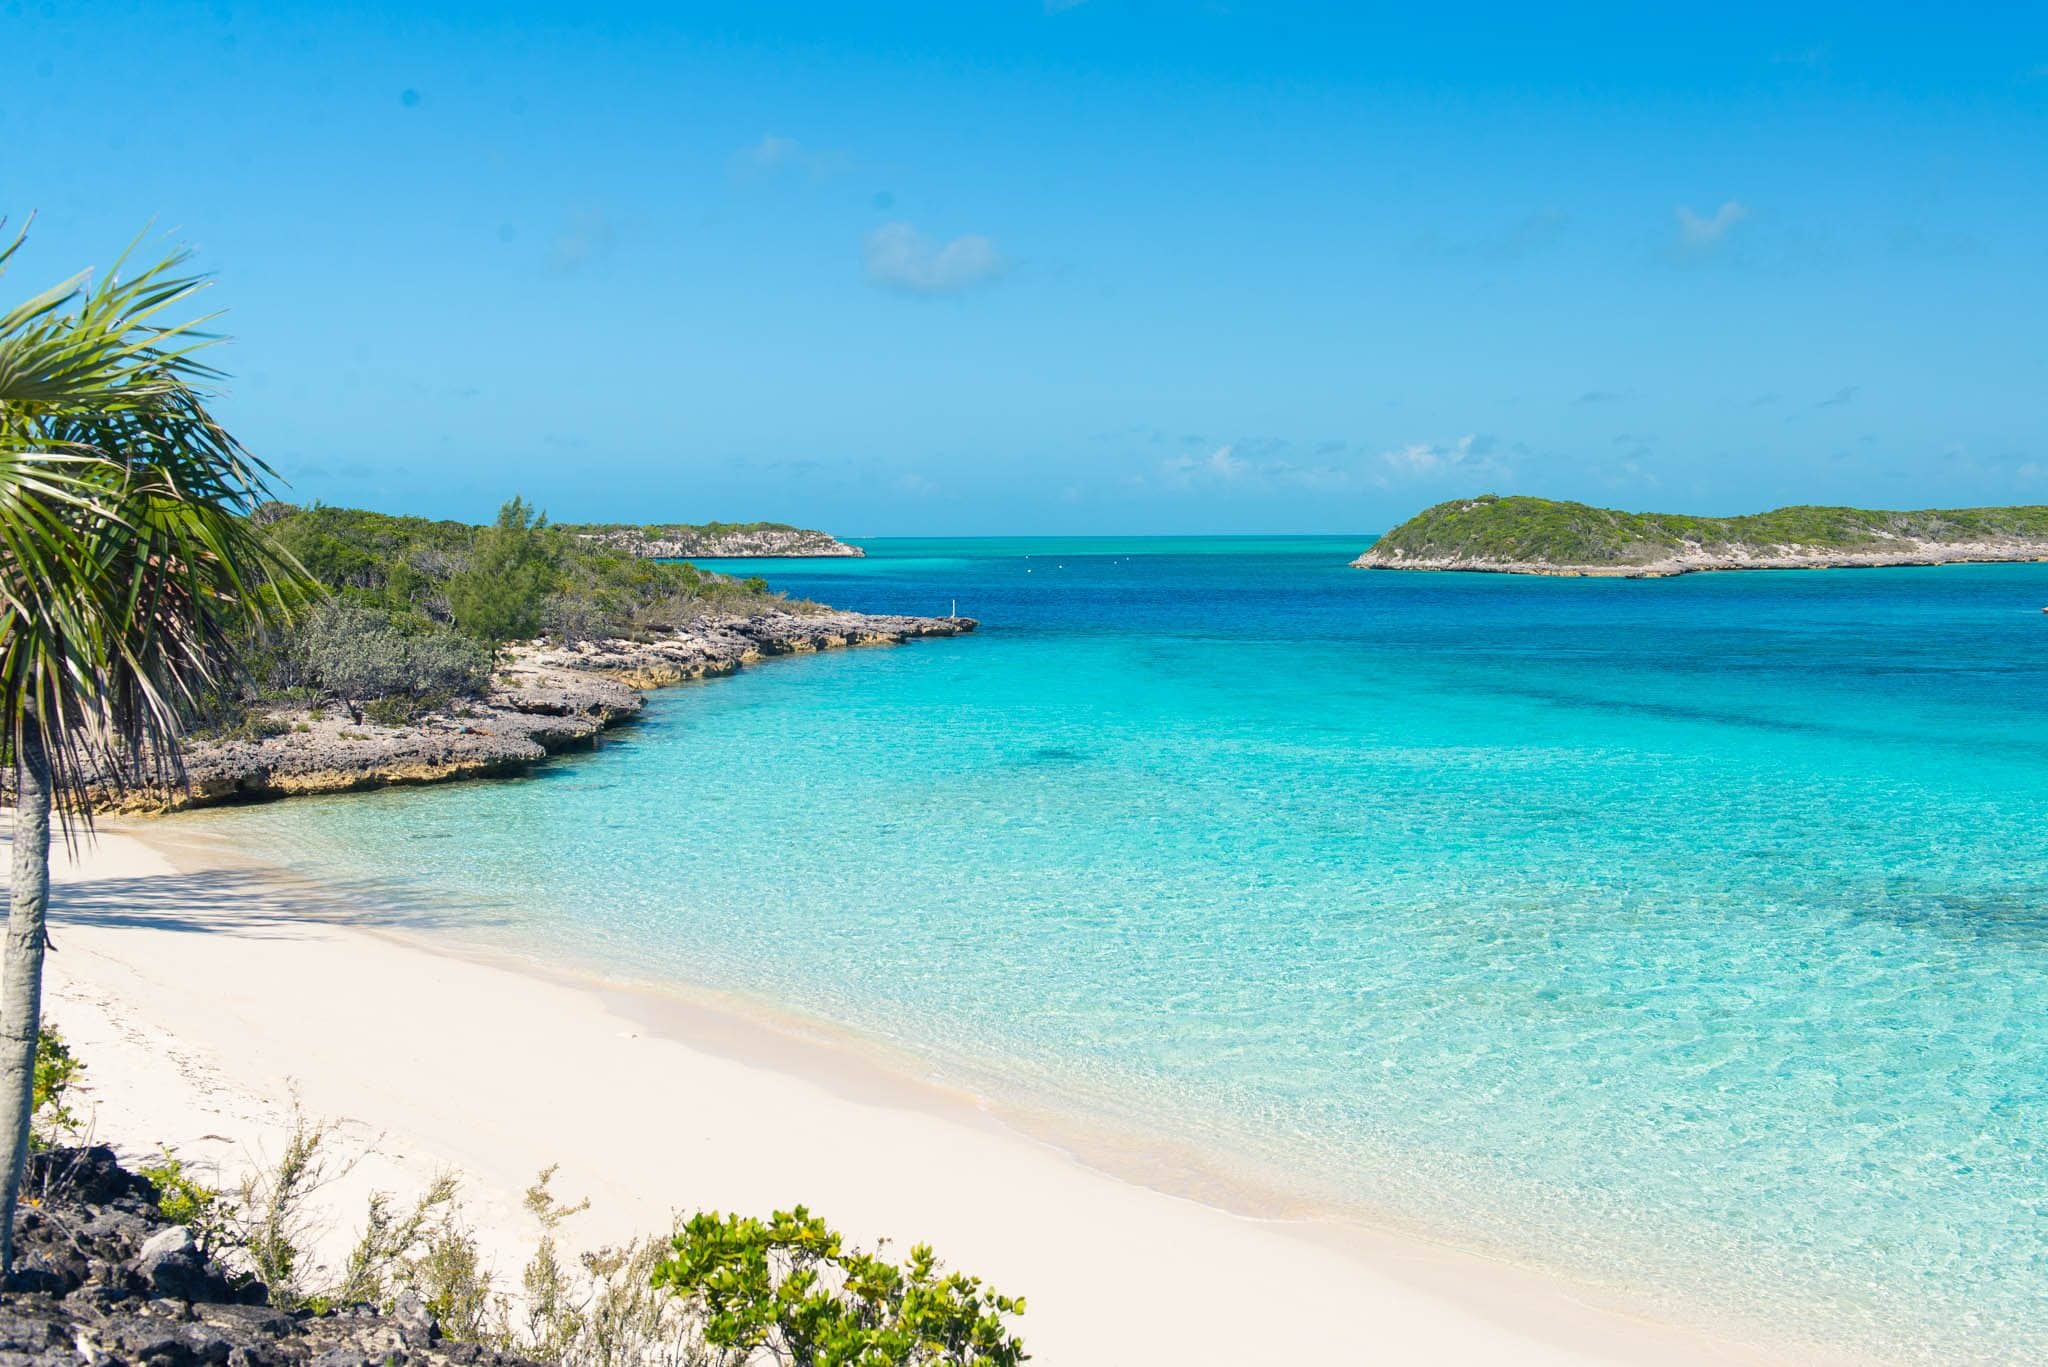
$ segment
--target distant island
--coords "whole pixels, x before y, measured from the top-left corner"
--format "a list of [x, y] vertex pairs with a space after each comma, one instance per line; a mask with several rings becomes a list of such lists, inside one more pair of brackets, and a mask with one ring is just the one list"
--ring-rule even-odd
[[564, 530], [590, 541], [643, 558], [664, 559], [699, 558], [835, 557], [864, 557], [862, 549], [844, 543], [824, 532], [772, 522], [727, 523], [713, 522], [704, 524], [660, 524], [640, 526], [604, 524], [570, 525]]
[[1650, 578], [1713, 570], [1856, 567], [2048, 560], [2048, 505], [1905, 511], [1798, 505], [1734, 518], [1627, 512], [1574, 502], [1492, 494], [1436, 504], [1388, 532], [1351, 563], [1358, 568], [1490, 572], [1562, 576]]

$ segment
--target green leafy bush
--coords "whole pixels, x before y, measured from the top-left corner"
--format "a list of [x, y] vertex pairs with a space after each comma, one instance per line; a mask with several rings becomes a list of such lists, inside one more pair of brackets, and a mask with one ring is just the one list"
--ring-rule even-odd
[[[683, 626], [709, 613], [749, 613], [772, 609], [807, 611], [816, 606], [775, 595], [757, 578], [746, 583], [684, 563], [642, 559], [604, 541], [602, 527], [566, 528], [552, 525], [516, 497], [485, 527], [339, 508], [266, 505], [261, 514], [270, 536], [333, 593], [360, 605], [455, 628], [491, 646], [544, 633], [575, 639], [629, 635], [646, 628]], [[710, 524], [708, 529], [731, 530], [758, 524]]]
[[166, 1149], [159, 1162], [141, 1167], [138, 1172], [156, 1188], [159, 1214], [172, 1223], [184, 1225], [191, 1229], [201, 1246], [213, 1249], [231, 1240], [230, 1211], [222, 1193], [194, 1176], [184, 1162]]
[[446, 587], [449, 610], [458, 629], [489, 644], [531, 638], [540, 631], [543, 607], [558, 578], [554, 552], [557, 541], [548, 535], [545, 517], [534, 512], [517, 496], [502, 507], [495, 522], [476, 538], [466, 566], [450, 578]]
[[691, 1218], [673, 1240], [671, 1253], [654, 1267], [654, 1282], [701, 1307], [705, 1342], [727, 1352], [727, 1362], [748, 1362], [760, 1353], [794, 1367], [925, 1367], [926, 1363], [1010, 1367], [1026, 1359], [1021, 1339], [1010, 1332], [1003, 1317], [1024, 1313], [1023, 1299], [1001, 1296], [975, 1278], [956, 1273], [941, 1275], [931, 1248], [918, 1244], [902, 1265], [850, 1248], [822, 1220], [800, 1207], [775, 1213], [769, 1221], [706, 1212]]
[[[362, 1303], [390, 1311], [403, 1293], [417, 1293], [449, 1340], [486, 1344], [555, 1367], [735, 1367], [768, 1360], [789, 1367], [1016, 1367], [1027, 1355], [1005, 1318], [1023, 1314], [1024, 1301], [1000, 1295], [974, 1277], [942, 1272], [929, 1247], [917, 1246], [902, 1264], [845, 1247], [842, 1238], [801, 1206], [763, 1221], [710, 1212], [673, 1226], [669, 1234], [567, 1258], [557, 1244], [557, 1229], [589, 1203], [562, 1204], [550, 1191], [554, 1168], [542, 1172], [524, 1200], [542, 1232], [515, 1299], [499, 1287], [464, 1217], [456, 1177], [442, 1173], [406, 1206], [372, 1192], [361, 1229], [340, 1272], [321, 1267], [310, 1253], [331, 1228], [313, 1197], [357, 1161], [333, 1150], [334, 1128], [297, 1112], [280, 1155], [224, 1194], [202, 1183], [171, 1153], [141, 1171], [156, 1187], [162, 1215], [186, 1226], [240, 1275], [264, 1281], [275, 1308], [316, 1313]], [[56, 1098], [76, 1068], [74, 1059], [51, 1091]]]
[[230, 1223], [232, 1243], [246, 1272], [267, 1286], [273, 1306], [293, 1311], [315, 1304], [319, 1294], [310, 1284], [305, 1251], [316, 1225], [307, 1207], [311, 1196], [328, 1181], [327, 1146], [334, 1130], [331, 1125], [310, 1123], [295, 1109], [292, 1129], [280, 1157], [269, 1167], [250, 1171], [242, 1180]]
[[489, 683], [490, 653], [484, 646], [454, 631], [341, 599], [321, 605], [294, 629], [293, 655], [303, 681], [349, 700], [402, 699], [423, 705], [481, 693]]
[[32, 1080], [31, 1145], [39, 1149], [77, 1131], [78, 1120], [67, 1104], [68, 1093], [84, 1068], [56, 1029], [46, 1024], [39, 1030]]

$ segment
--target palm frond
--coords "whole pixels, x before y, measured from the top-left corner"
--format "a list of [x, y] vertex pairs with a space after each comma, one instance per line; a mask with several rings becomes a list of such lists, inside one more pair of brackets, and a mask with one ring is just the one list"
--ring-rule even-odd
[[[303, 598], [305, 572], [248, 523], [246, 513], [268, 495], [272, 473], [214, 419], [197, 384], [217, 374], [193, 356], [213, 339], [197, 330], [207, 319], [165, 322], [165, 311], [192, 298], [206, 280], [177, 272], [185, 257], [176, 252], [124, 282], [115, 271], [90, 289], [77, 277], [0, 316], [0, 727], [10, 755], [18, 756], [28, 727], [43, 739], [68, 830], [88, 788], [182, 780], [181, 731], [209, 694], [235, 677], [238, 640]], [[0, 268], [20, 245], [19, 237], [0, 251]]]

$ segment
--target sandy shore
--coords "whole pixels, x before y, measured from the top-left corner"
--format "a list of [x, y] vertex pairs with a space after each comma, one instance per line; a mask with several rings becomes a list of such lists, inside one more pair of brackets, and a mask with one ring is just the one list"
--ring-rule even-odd
[[760, 1212], [804, 1201], [859, 1240], [930, 1241], [944, 1259], [1030, 1301], [1021, 1326], [1036, 1360], [1052, 1364], [1229, 1363], [1723, 1363], [1779, 1360], [1600, 1305], [1581, 1288], [1528, 1271], [1397, 1236], [1241, 1216], [1111, 1177], [1007, 1125], [968, 1098], [887, 1073], [855, 1052], [743, 1021], [459, 957], [335, 918], [336, 911], [275, 880], [169, 858], [133, 835], [106, 829], [77, 865], [60, 864], [47, 1010], [84, 1058], [99, 1135], [133, 1155], [167, 1144], [229, 1177], [281, 1144], [295, 1093], [309, 1114], [343, 1121], [342, 1143], [374, 1152], [326, 1195], [349, 1218], [371, 1186], [408, 1194], [443, 1167], [465, 1174], [470, 1214], [497, 1269], [513, 1282], [535, 1234], [518, 1197], [540, 1168], [558, 1162], [557, 1192], [593, 1201], [568, 1235], [589, 1245], [665, 1228], [674, 1208]]

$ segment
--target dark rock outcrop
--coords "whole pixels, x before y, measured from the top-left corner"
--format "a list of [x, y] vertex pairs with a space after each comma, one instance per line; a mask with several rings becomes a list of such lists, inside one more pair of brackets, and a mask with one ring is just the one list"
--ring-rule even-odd
[[0, 1367], [97, 1367], [142, 1363], [152, 1367], [283, 1367], [307, 1364], [336, 1367], [469, 1365], [473, 1367], [524, 1367], [526, 1361], [474, 1344], [447, 1342], [416, 1297], [387, 1314], [365, 1305], [320, 1314], [274, 1310], [262, 1285], [237, 1273], [196, 1244], [189, 1229], [163, 1220], [150, 1182], [122, 1168], [109, 1148], [53, 1149], [33, 1156], [16, 1222], [16, 1266], [0, 1299]]

